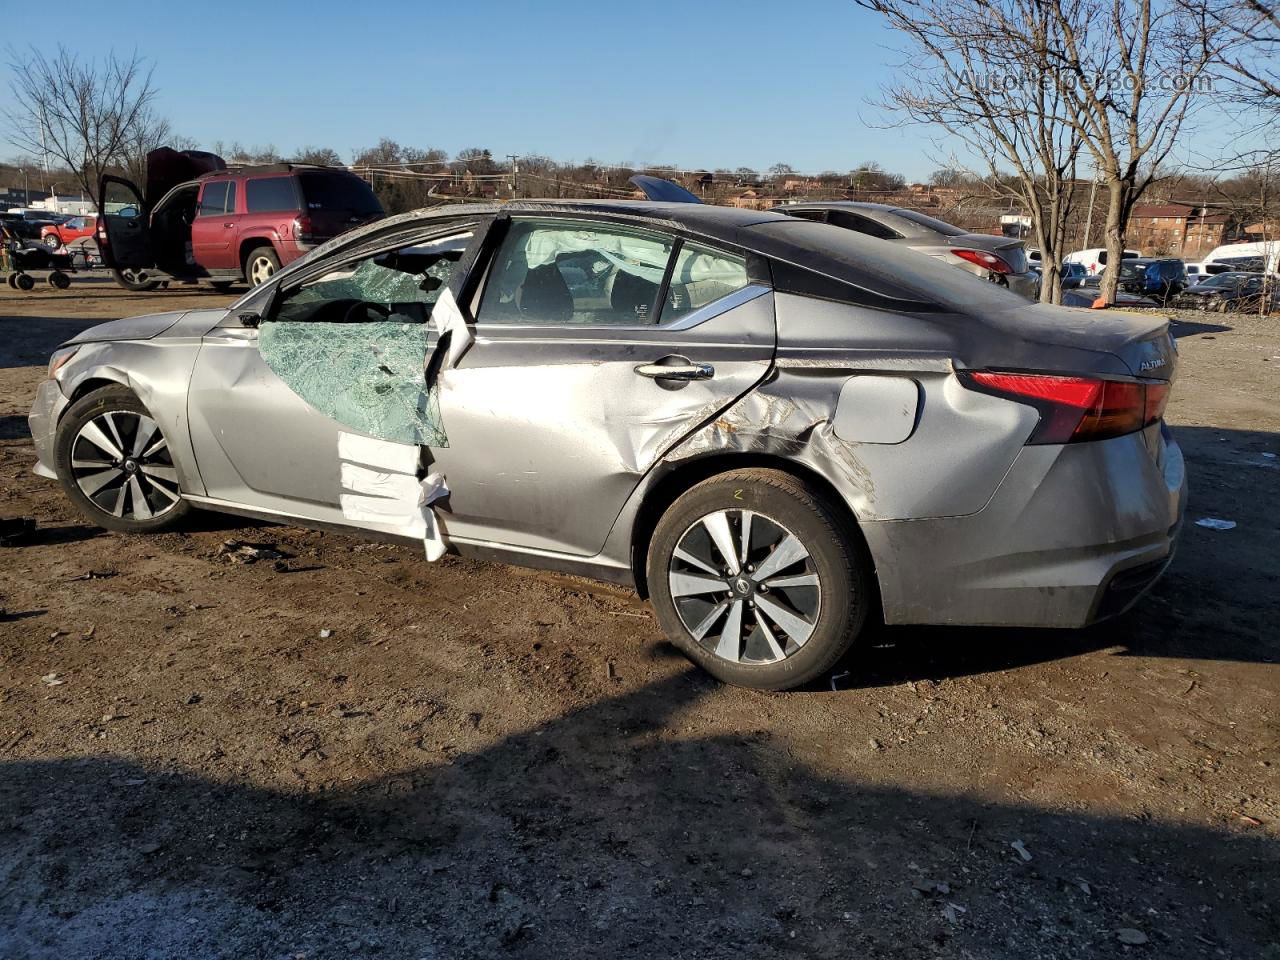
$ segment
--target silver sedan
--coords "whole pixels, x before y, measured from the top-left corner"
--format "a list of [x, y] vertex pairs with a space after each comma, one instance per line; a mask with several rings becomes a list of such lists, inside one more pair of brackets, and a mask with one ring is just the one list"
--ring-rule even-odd
[[1176, 357], [1163, 319], [1033, 305], [1001, 288], [847, 230], [772, 213], [641, 201], [459, 206], [391, 218], [331, 241], [228, 308], [143, 316], [91, 328], [55, 352], [30, 417], [40, 475], [56, 479], [90, 520], [115, 531], [169, 530], [193, 507], [421, 542], [429, 559], [447, 552], [572, 572], [629, 584], [651, 598], [664, 631], [695, 661], [727, 682], [780, 690], [816, 679], [848, 652], [870, 622], [1079, 627], [1130, 606], [1168, 564], [1186, 500], [1182, 455], [1162, 420]]
[[1012, 290], [1028, 299], [1037, 299], [1039, 292], [1040, 276], [1030, 266], [1023, 241], [1003, 236], [974, 233], [917, 211], [872, 202], [831, 201], [785, 204], [774, 209], [791, 216], [823, 222], [870, 236], [925, 255]]

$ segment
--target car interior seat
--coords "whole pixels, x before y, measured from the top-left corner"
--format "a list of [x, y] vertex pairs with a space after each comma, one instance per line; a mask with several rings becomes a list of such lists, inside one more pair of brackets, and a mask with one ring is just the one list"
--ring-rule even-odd
[[546, 323], [567, 323], [573, 318], [574, 301], [567, 285], [557, 266], [552, 262], [528, 270], [523, 282], [517, 290], [515, 299], [521, 315], [528, 321]]

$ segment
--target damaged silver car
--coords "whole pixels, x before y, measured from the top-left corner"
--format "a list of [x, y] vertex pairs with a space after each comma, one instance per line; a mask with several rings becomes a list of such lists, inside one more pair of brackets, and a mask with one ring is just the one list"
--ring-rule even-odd
[[169, 530], [193, 507], [421, 542], [429, 559], [449, 552], [582, 574], [632, 585], [651, 599], [663, 629], [696, 662], [727, 682], [774, 690], [798, 686], [830, 670], [874, 619], [893, 624], [987, 624], [1075, 628], [1126, 609], [1169, 562], [1186, 500], [1182, 454], [1162, 421], [1176, 355], [1163, 319], [1035, 305], [924, 257], [836, 227], [775, 214], [691, 204], [638, 201], [468, 205], [398, 216], [340, 237], [280, 273], [229, 308], [142, 316], [89, 329], [56, 351], [30, 417], [42, 476], [56, 478], [90, 520], [115, 531]]

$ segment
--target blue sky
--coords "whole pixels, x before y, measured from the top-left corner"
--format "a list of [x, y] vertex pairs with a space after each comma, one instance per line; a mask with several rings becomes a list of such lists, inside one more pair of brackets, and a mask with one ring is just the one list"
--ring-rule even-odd
[[[477, 145], [501, 154], [543, 154], [562, 161], [592, 159], [604, 163], [670, 163], [685, 167], [766, 167], [780, 161], [803, 171], [848, 170], [869, 159], [913, 179], [925, 179], [949, 150], [922, 128], [882, 129], [883, 119], [869, 103], [894, 72], [894, 39], [870, 13], [842, 0], [804, 5], [709, 2], [625, 4], [602, 2], [432, 4], [418, 2], [224, 2], [204, 8], [114, 0], [61, 39], [79, 53], [137, 50], [155, 61], [159, 108], [179, 132], [207, 146], [215, 141], [272, 144], [284, 154], [306, 144], [331, 146], [344, 157], [384, 136], [415, 146], [456, 151]], [[24, 4], [7, 8], [5, 33], [14, 46], [50, 38], [48, 5]], [[8, 100], [8, 66], [3, 67], [0, 107]], [[13, 153], [0, 144], [0, 158]]]

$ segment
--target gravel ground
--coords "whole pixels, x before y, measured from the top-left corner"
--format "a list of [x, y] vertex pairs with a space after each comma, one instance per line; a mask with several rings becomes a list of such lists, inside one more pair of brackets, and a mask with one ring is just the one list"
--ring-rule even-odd
[[[884, 629], [847, 661], [841, 681], [779, 696], [723, 687], [689, 666], [661, 637], [645, 605], [627, 591], [579, 579], [453, 559], [427, 565], [415, 550], [201, 514], [182, 532], [148, 539], [106, 534], [78, 518], [56, 484], [33, 476], [25, 416], [52, 347], [99, 319], [224, 301], [194, 288], [139, 294], [77, 281], [69, 291], [0, 292], [0, 515], [37, 518], [36, 539], [0, 552], [0, 958], [156, 958], [822, 957], [951, 958], [1280, 958], [1280, 790], [1277, 548], [1280, 512], [1280, 416], [1280, 319], [1187, 315], [1176, 326], [1183, 364], [1169, 414], [1191, 470], [1190, 522], [1169, 575], [1125, 618], [1085, 631]], [[226, 541], [271, 546], [286, 558], [243, 563]], [[1205, 516], [1236, 521], [1226, 532], [1195, 526]]]

